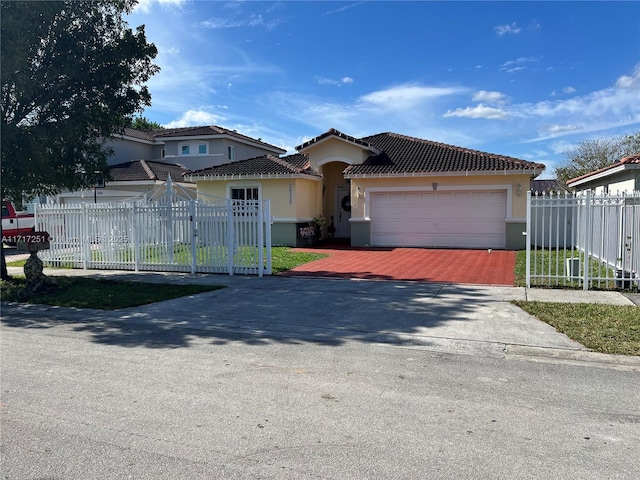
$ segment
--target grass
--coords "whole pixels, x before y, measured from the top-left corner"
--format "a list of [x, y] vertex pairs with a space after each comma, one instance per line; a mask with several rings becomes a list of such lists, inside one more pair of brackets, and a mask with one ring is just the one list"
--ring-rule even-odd
[[[565, 260], [569, 258], [580, 258], [580, 263], [584, 262], [584, 253], [577, 250], [561, 250], [544, 250], [532, 251], [532, 273], [539, 275], [558, 276], [562, 278], [531, 278], [531, 287], [538, 287], [583, 288], [580, 280], [567, 278]], [[608, 281], [600, 281], [594, 280], [594, 286], [599, 289], [609, 289], [615, 287], [614, 271], [602, 262], [592, 258], [589, 266], [592, 277], [604, 277], [612, 279]], [[514, 272], [516, 286], [526, 286], [526, 250], [516, 251], [516, 259]]]
[[272, 247], [272, 269], [273, 273], [280, 273], [310, 262], [316, 260], [327, 257], [328, 254], [292, 251], [292, 249], [288, 247]]
[[[273, 273], [280, 273], [294, 268], [300, 265], [328, 256], [327, 254], [294, 251], [289, 247], [272, 247], [272, 269]], [[191, 252], [185, 248], [176, 248], [174, 260], [179, 264], [190, 264]], [[17, 260], [19, 261], [8, 262], [7, 265], [13, 267], [23, 267], [27, 260]], [[155, 251], [151, 250], [151, 256], [144, 260], [148, 262], [155, 262], [159, 261], [159, 257]], [[55, 268], [69, 268], [71, 267], [63, 262], [61, 265], [56, 265]], [[93, 261], [100, 261], [102, 257], [94, 255]], [[241, 256], [244, 253], [240, 252]]]
[[[164, 284], [95, 279], [83, 277], [54, 277], [53, 280], [57, 286], [54, 292], [38, 295], [28, 299], [28, 303], [34, 303], [69, 307], [114, 310], [142, 305], [175, 298], [216, 290], [224, 287], [220, 286]], [[26, 284], [26, 279], [19, 276], [8, 281], [0, 281], [0, 293], [3, 301], [21, 301], [20, 291]]]
[[[183, 285], [130, 282], [118, 280], [99, 280], [82, 277], [53, 277], [58, 287], [54, 292], [31, 297], [28, 301], [32, 303], [81, 308], [90, 308], [112, 310], [137, 306], [189, 295], [215, 290], [224, 287], [218, 286]], [[280, 273], [317, 259], [326, 257], [326, 254], [300, 252], [294, 251], [288, 247], [272, 247], [272, 267], [273, 273]], [[4, 301], [21, 301], [20, 290], [26, 285], [26, 279], [17, 276], [9, 281], [0, 281], [0, 298]], [[23, 267], [26, 260], [8, 262], [8, 266]]]
[[518, 301], [512, 302], [525, 311], [552, 326], [589, 349], [600, 353], [626, 355], [640, 355], [640, 308], [633, 306], [623, 306], [596, 304], [574, 304], [543, 302], [529, 302]]

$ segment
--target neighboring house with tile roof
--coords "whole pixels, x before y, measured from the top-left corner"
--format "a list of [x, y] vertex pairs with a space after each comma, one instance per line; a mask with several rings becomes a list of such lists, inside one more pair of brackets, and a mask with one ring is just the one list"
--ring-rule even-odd
[[186, 178], [197, 183], [198, 193], [233, 198], [270, 199], [273, 217], [272, 240], [273, 245], [301, 245], [306, 241], [300, 237], [301, 226], [320, 215], [326, 217], [325, 235], [331, 231], [336, 238], [348, 238], [353, 246], [402, 246], [519, 249], [525, 247], [526, 192], [531, 180], [544, 171], [545, 165], [515, 158], [458, 147], [393, 133], [385, 133], [359, 138], [332, 129], [296, 147], [297, 154], [280, 158], [269, 154], [254, 157], [241, 162], [230, 162], [191, 172]]
[[196, 185], [183, 179], [183, 174], [188, 171], [184, 166], [162, 162], [146, 160], [137, 160], [109, 166], [111, 179], [105, 184], [105, 188], [100, 187], [95, 190], [90, 189], [73, 192], [68, 192], [58, 195], [58, 203], [68, 204], [73, 203], [91, 202], [95, 200], [101, 202], [113, 202], [130, 201], [143, 198], [152, 198], [159, 195], [169, 178], [184, 197], [196, 198]]
[[578, 191], [590, 190], [597, 194], [604, 193], [611, 193], [640, 191], [640, 153], [638, 153], [615, 162], [605, 167], [567, 181], [567, 186]]
[[540, 195], [544, 194], [548, 195], [553, 194], [568, 192], [567, 186], [561, 180], [555, 179], [531, 179], [530, 186], [530, 191], [535, 195]]
[[232, 130], [216, 126], [197, 126], [190, 127], [142, 131], [131, 128], [125, 128], [122, 134], [115, 135], [107, 141], [105, 146], [111, 149], [113, 153], [109, 160], [111, 178], [102, 188], [66, 193], [57, 196], [57, 201], [61, 203], [97, 201], [116, 201], [129, 200], [147, 195], [160, 184], [164, 184], [169, 174], [174, 182], [189, 196], [195, 195], [195, 184], [183, 181], [182, 174], [190, 170], [196, 170], [224, 163], [267, 154], [276, 156], [285, 153], [286, 150]]

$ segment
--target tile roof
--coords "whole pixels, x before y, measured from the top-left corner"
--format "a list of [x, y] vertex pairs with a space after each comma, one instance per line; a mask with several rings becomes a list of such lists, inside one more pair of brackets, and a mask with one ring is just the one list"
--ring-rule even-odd
[[123, 134], [126, 136], [140, 139], [145, 140], [152, 142], [154, 141], [153, 135], [148, 131], [144, 131], [133, 129], [125, 126]]
[[633, 165], [640, 165], [640, 153], [638, 153], [628, 157], [622, 158], [622, 159], [602, 168], [596, 170], [580, 176], [574, 178], [567, 181], [568, 185], [587, 179], [592, 176], [602, 173], [620, 166]]
[[307, 175], [313, 177], [321, 177], [321, 175], [311, 169], [309, 163], [308, 157], [303, 154], [296, 154], [280, 158], [273, 155], [266, 155], [224, 164], [190, 172], [186, 176], [191, 178], [214, 177], [247, 176], [266, 176], [275, 177], [282, 176], [289, 177], [292, 175]]
[[366, 142], [362, 140], [348, 135], [333, 128], [331, 128], [326, 132], [296, 147], [296, 150], [302, 150], [323, 140], [331, 137], [335, 137], [357, 144], [373, 151], [376, 153], [379, 153], [378, 149]]
[[287, 150], [264, 142], [260, 138], [256, 139], [239, 133], [235, 130], [231, 130], [217, 126], [194, 126], [192, 127], [187, 127], [151, 130], [143, 133], [150, 135], [156, 140], [168, 139], [174, 137], [211, 136], [226, 135], [254, 143], [257, 143], [272, 149], [278, 150], [283, 153]]
[[118, 164], [110, 166], [110, 173], [113, 181], [147, 181], [151, 180], [166, 181], [169, 174], [174, 181], [184, 181], [182, 175], [188, 171], [185, 167], [180, 165], [146, 160], [138, 160]]
[[492, 171], [529, 172], [533, 170], [540, 172], [546, 168], [543, 164], [531, 162], [511, 157], [474, 150], [393, 133], [382, 133], [362, 138], [362, 141], [379, 149], [382, 153], [368, 157], [362, 164], [351, 165], [345, 169], [345, 178], [356, 176], [432, 173], [457, 172], [483, 172]]

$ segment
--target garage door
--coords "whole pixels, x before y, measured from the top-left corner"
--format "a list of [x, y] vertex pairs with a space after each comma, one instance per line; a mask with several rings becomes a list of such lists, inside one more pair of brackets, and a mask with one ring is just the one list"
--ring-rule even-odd
[[408, 246], [470, 248], [505, 248], [506, 191], [444, 191], [442, 192], [389, 192], [372, 194], [370, 214], [371, 222], [371, 245], [376, 246]]

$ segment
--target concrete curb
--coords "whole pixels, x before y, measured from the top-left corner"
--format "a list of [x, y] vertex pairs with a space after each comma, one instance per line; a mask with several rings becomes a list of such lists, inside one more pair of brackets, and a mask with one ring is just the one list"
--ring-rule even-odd
[[640, 372], [640, 356], [631, 356], [607, 354], [585, 350], [575, 350], [541, 347], [518, 345], [506, 345], [505, 351], [507, 359], [516, 359], [553, 362], [553, 363], [564, 362], [575, 365], [586, 364], [590, 366], [600, 366], [604, 368], [613, 368], [627, 371]]

